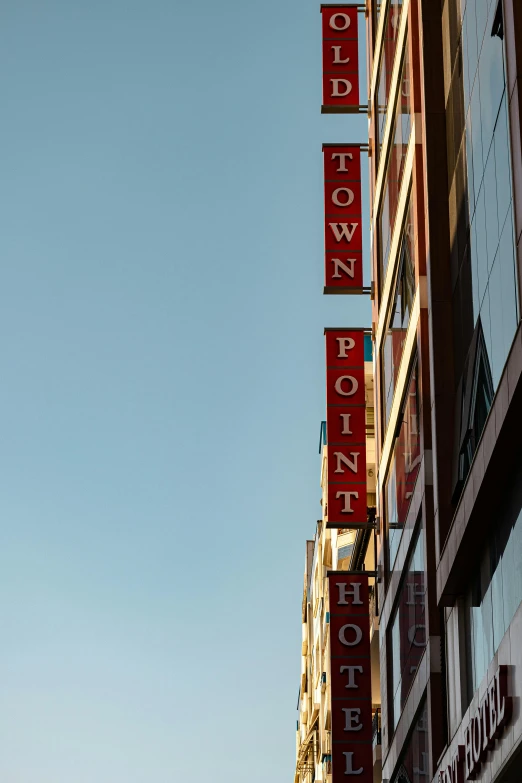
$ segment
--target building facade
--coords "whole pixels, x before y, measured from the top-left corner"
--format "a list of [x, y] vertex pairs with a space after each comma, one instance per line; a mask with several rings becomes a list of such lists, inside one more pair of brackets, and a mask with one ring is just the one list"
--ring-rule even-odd
[[[296, 741], [296, 767], [294, 783], [332, 782], [332, 708], [330, 638], [330, 615], [328, 575], [331, 571], [367, 570], [371, 573], [375, 568], [375, 534], [369, 530], [329, 529], [327, 507], [327, 450], [325, 422], [322, 421], [320, 443], [321, 465], [321, 496], [322, 518], [317, 521], [314, 539], [306, 541], [306, 549], [302, 609], [301, 676], [299, 690]], [[379, 626], [375, 603], [375, 578], [370, 580], [370, 640], [372, 679], [373, 684], [371, 698], [373, 746], [372, 751], [375, 783], [381, 780], [379, 662]], [[364, 368], [366, 408], [366, 435], [367, 505], [372, 515], [375, 508], [374, 390], [371, 335], [366, 335]]]
[[[375, 571], [371, 616], [372, 654], [377, 642], [379, 685], [373, 682], [382, 766], [374, 766], [374, 773], [389, 783], [460, 783], [469, 780], [510, 783], [522, 776], [522, 478], [522, 350], [521, 303], [522, 259], [522, 152], [521, 145], [522, 3], [518, 0], [391, 0], [367, 5], [373, 366], [376, 534], [330, 531], [319, 524], [310, 562], [335, 570], [345, 534], [354, 544], [347, 569]], [[310, 569], [306, 607], [321, 601]], [[303, 665], [316, 680], [318, 662], [316, 656]], [[298, 758], [306, 738], [301, 717], [298, 732]], [[308, 779], [327, 779], [328, 765]], [[319, 736], [316, 758], [328, 755]], [[328, 704], [328, 677], [320, 704]], [[317, 711], [326, 728], [327, 706]], [[319, 555], [331, 546], [331, 560]]]

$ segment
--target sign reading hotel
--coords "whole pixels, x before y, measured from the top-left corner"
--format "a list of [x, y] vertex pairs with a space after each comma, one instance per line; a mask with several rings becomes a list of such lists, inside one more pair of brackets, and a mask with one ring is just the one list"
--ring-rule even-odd
[[358, 12], [357, 5], [321, 5], [322, 23], [323, 71], [323, 112], [357, 112], [359, 108], [358, 42]]
[[464, 733], [464, 745], [458, 744], [439, 770], [437, 778], [438, 783], [462, 783], [475, 780], [481, 773], [481, 767], [487, 761], [489, 753], [500, 753], [496, 740], [500, 739], [505, 728], [510, 722], [512, 715], [513, 698], [508, 695], [508, 667], [504, 665], [499, 665], [489, 681], [485, 692], [475, 711], [470, 717]]
[[332, 713], [332, 783], [356, 781], [360, 783], [373, 783], [372, 727], [371, 674], [369, 623], [369, 603], [368, 578], [365, 574], [349, 575], [344, 572], [329, 572], [330, 646]]
[[324, 173], [325, 223], [325, 294], [360, 293], [363, 285], [362, 250], [362, 206], [361, 183], [361, 150], [359, 145], [343, 145], [323, 144]]
[[364, 329], [325, 329], [326, 345], [326, 372], [327, 388], [326, 392], [327, 412], [326, 418], [327, 438], [327, 528], [341, 528], [367, 523], [366, 470], [366, 408], [364, 366]]

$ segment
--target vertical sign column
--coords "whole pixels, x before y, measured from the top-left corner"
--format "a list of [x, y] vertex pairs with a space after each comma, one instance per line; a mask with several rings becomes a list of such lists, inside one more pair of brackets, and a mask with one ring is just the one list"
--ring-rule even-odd
[[359, 145], [337, 145], [323, 144], [325, 203], [325, 294], [350, 293], [360, 292], [363, 285], [362, 250], [362, 207], [361, 184], [361, 150]]
[[366, 473], [366, 408], [364, 366], [364, 329], [325, 329], [326, 342], [327, 410], [327, 527], [338, 528], [367, 523]]
[[369, 621], [369, 604], [368, 577], [362, 574], [348, 576], [341, 572], [329, 572], [330, 636], [332, 717], [332, 783], [346, 782], [373, 783], [371, 676]]
[[338, 6], [322, 5], [323, 76], [323, 112], [357, 112], [359, 108], [358, 43], [358, 13], [356, 5]]

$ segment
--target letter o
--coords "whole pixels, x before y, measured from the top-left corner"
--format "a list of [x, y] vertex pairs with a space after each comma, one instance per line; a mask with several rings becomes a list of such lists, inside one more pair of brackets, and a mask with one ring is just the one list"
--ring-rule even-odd
[[[362, 632], [359, 626], [351, 624], [346, 624], [340, 628], [338, 636], [341, 643], [346, 646], [355, 646], [361, 641], [362, 637]], [[355, 640], [350, 642], [346, 640], [345, 633], [346, 629], [353, 629], [355, 632]]]
[[425, 647], [425, 643], [423, 640], [422, 642], [416, 641], [416, 637], [418, 629], [422, 629], [425, 630], [425, 625], [421, 624], [415, 624], [409, 628], [408, 633], [408, 639], [411, 644], [416, 647]]
[[[332, 200], [335, 205], [341, 207], [346, 207], [352, 204], [354, 200], [354, 193], [350, 188], [346, 187], [338, 187], [332, 194]], [[347, 201], [340, 201], [338, 194], [344, 192], [347, 194]]]
[[[351, 22], [350, 18], [347, 14], [341, 13], [334, 13], [330, 19], [329, 26], [333, 29], [337, 31], [343, 31], [349, 28]], [[344, 20], [344, 26], [338, 26], [335, 21], [339, 17]]]
[[[339, 377], [335, 383], [335, 390], [339, 395], [344, 396], [351, 396], [357, 392], [358, 388], [358, 382], [356, 378], [348, 375], [344, 375]], [[342, 385], [344, 380], [349, 380], [352, 386], [351, 391], [344, 391]]]

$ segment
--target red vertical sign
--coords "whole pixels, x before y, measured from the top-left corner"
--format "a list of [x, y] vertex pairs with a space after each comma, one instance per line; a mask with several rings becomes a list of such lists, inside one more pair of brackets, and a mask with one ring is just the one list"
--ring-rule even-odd
[[356, 5], [337, 6], [321, 5], [322, 21], [323, 67], [323, 110], [330, 111], [357, 111], [359, 106], [358, 25], [358, 13]]
[[342, 293], [361, 289], [363, 284], [362, 255], [362, 207], [361, 184], [361, 151], [359, 145], [335, 145], [323, 144], [325, 201], [325, 293]]
[[366, 439], [365, 435], [366, 419], [366, 404], [364, 366], [364, 329], [325, 329], [326, 342], [327, 408], [327, 527], [348, 527], [352, 524], [367, 523], [366, 475]]
[[363, 574], [347, 576], [345, 572], [329, 572], [329, 582], [332, 729], [332, 783], [346, 782], [373, 783], [372, 728], [371, 677], [368, 577]]

